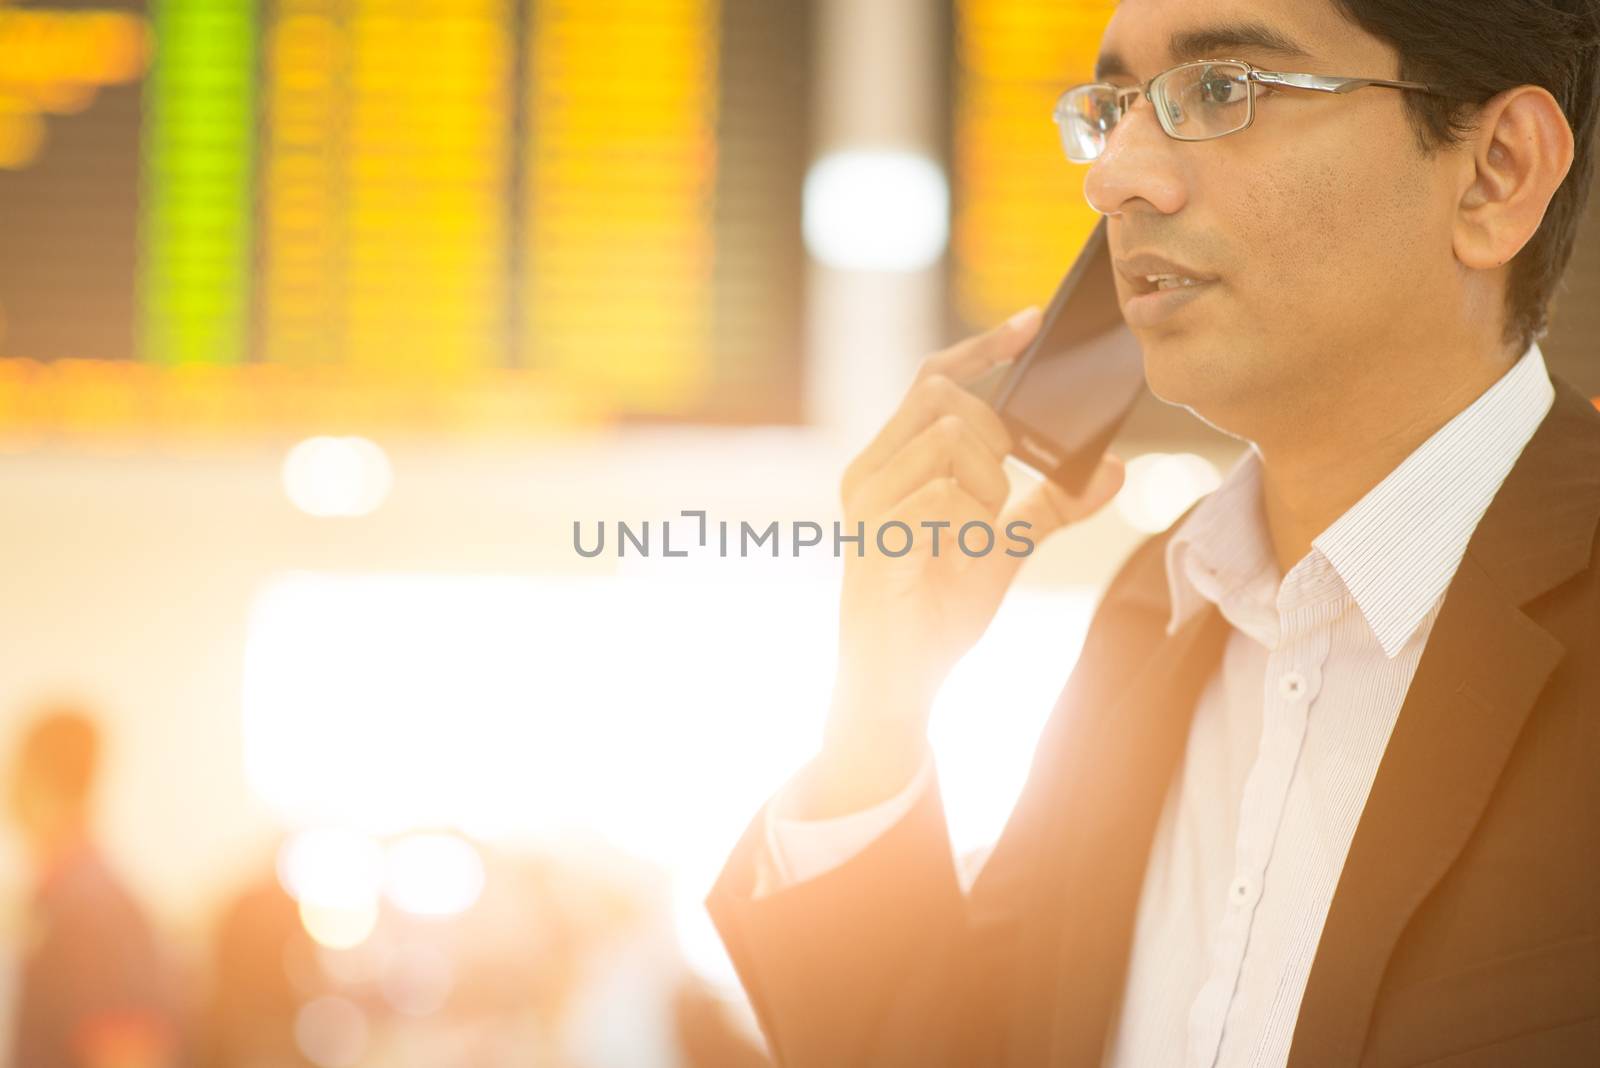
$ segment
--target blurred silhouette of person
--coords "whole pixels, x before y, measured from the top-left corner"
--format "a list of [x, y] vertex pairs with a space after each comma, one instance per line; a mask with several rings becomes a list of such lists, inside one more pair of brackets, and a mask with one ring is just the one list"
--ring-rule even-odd
[[324, 981], [315, 958], [315, 948], [304, 931], [295, 901], [283, 890], [270, 866], [226, 906], [216, 928], [212, 954], [213, 990], [203, 1026], [203, 1064], [208, 1068], [310, 1068], [296, 1044], [294, 1029], [297, 1010]]
[[168, 1068], [179, 1063], [181, 1041], [173, 979], [143, 912], [92, 843], [91, 810], [101, 748], [99, 731], [91, 719], [74, 705], [46, 706], [22, 739], [12, 770], [10, 804], [36, 875], [28, 941], [23, 950], [11, 1065], [17, 1068]]

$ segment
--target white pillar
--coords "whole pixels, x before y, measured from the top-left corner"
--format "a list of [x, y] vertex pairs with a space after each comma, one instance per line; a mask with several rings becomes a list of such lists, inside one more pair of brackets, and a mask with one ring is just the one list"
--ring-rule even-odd
[[[886, 419], [902, 395], [919, 360], [940, 342], [942, 265], [909, 272], [843, 271], [813, 261], [810, 267], [806, 415], [809, 422], [839, 436], [841, 444], [855, 452]], [[817, 21], [816, 132], [814, 161], [836, 152], [853, 149], [910, 151], [934, 158], [939, 140], [938, 120], [943, 68], [937, 6], [924, 0], [819, 0]]]

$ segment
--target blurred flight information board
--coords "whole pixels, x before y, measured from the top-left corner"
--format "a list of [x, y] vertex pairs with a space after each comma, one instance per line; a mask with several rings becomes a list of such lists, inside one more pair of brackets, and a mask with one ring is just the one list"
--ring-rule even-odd
[[756, 0], [216, 0], [0, 3], [0, 429], [295, 428], [304, 423], [478, 429], [621, 417], [720, 422], [788, 422], [799, 418], [804, 261], [799, 197], [809, 150], [810, 4]]
[[1070, 163], [1063, 154], [1052, 116], [1056, 98], [1068, 86], [1091, 80], [1100, 38], [1115, 8], [1114, 0], [954, 0], [954, 108], [952, 146], [952, 290], [956, 319], [967, 329], [988, 328], [1029, 303], [1046, 303], [1097, 221], [1083, 194], [1084, 167]]

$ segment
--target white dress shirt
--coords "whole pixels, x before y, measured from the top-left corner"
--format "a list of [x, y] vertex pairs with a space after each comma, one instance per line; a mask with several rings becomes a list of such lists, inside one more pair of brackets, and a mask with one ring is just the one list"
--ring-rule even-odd
[[[1104, 1058], [1111, 1068], [1284, 1066], [1314, 955], [1356, 825], [1445, 592], [1480, 519], [1554, 400], [1554, 390], [1536, 344], [1498, 382], [1440, 429], [1316, 539], [1287, 575], [1280, 575], [1262, 513], [1260, 457], [1252, 447], [1167, 543], [1165, 562], [1172, 608], [1168, 634], [1211, 602], [1232, 625], [1220, 664], [1198, 699], [1183, 761], [1166, 797], [1143, 882], [1122, 1006]], [[836, 820], [802, 821], [785, 817], [787, 795], [781, 791], [767, 810], [769, 871], [759, 891], [821, 874], [857, 853], [906, 813], [934, 778], [926, 762], [909, 788], [883, 804]]]

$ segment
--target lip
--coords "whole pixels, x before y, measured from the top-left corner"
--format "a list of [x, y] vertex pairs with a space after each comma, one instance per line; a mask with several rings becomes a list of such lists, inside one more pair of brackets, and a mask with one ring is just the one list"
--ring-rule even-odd
[[[1215, 288], [1218, 278], [1198, 269], [1157, 254], [1145, 252], [1114, 259], [1114, 266], [1133, 293], [1123, 304], [1124, 318], [1131, 328], [1144, 328], [1160, 325], [1195, 300]], [[1152, 275], [1178, 275], [1194, 279], [1198, 284], [1175, 289], [1159, 290], [1145, 279]]]
[[1136, 329], [1155, 327], [1165, 322], [1189, 304], [1216, 288], [1216, 282], [1207, 281], [1196, 285], [1174, 289], [1153, 291], [1132, 296], [1122, 306], [1124, 318], [1128, 326]]

